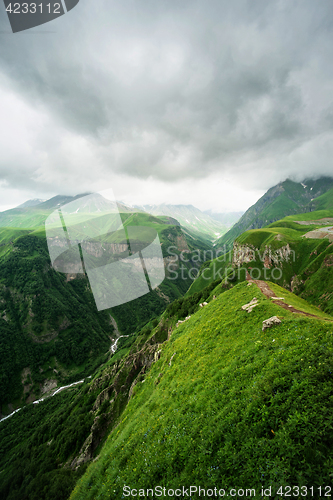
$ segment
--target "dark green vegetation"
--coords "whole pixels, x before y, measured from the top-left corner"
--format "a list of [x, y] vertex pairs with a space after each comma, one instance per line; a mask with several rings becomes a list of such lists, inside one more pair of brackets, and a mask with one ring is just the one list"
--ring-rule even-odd
[[[333, 382], [332, 370], [333, 338], [333, 323], [300, 317], [282, 309], [263, 296], [259, 290], [242, 283], [223, 293], [220, 284], [213, 292], [219, 296], [174, 330], [169, 341], [160, 346], [160, 357], [133, 390], [133, 396], [122, 415], [120, 424], [111, 433], [97, 461], [92, 463], [75, 488], [71, 500], [121, 498], [124, 484], [134, 488], [151, 488], [157, 485], [173, 488], [194, 484], [209, 488], [219, 485], [225, 487], [256, 488], [258, 499], [261, 485], [276, 487], [288, 485], [329, 485], [333, 462], [332, 434], [333, 426], [332, 400]], [[262, 332], [262, 321], [276, 314], [282, 321], [281, 325]], [[255, 296], [259, 299], [260, 305], [249, 314], [240, 308]]]
[[105, 354], [108, 350], [113, 329], [108, 312], [98, 313], [86, 278], [67, 281], [65, 275], [56, 272], [50, 267], [46, 241], [30, 234], [15, 240], [11, 249], [0, 261], [0, 413], [9, 413], [8, 403], [19, 405], [30, 399], [41, 394], [41, 389], [45, 381], [51, 379], [58, 383], [65, 383], [76, 377], [91, 373], [105, 358]]
[[[169, 278], [153, 293], [109, 311], [97, 313], [87, 279], [54, 272], [49, 266], [44, 230], [0, 229], [0, 257], [3, 314], [0, 320], [0, 339], [6, 339], [1, 360], [7, 357], [16, 369], [10, 373], [10, 365], [3, 371], [5, 384], [15, 384], [7, 389], [22, 398], [21, 378], [26, 390], [38, 392], [46, 377], [62, 383], [93, 374], [91, 379], [35, 406], [30, 405], [0, 424], [0, 497], [12, 500], [68, 498], [80, 476], [71, 499], [121, 498], [124, 484], [137, 488], [152, 488], [157, 485], [173, 488], [181, 484], [190, 485], [256, 488], [258, 499], [261, 486], [308, 485], [330, 485], [333, 468], [332, 436], [333, 418], [332, 406], [333, 302], [333, 247], [328, 238], [309, 238], [307, 233], [323, 229], [322, 218], [332, 218], [331, 193], [312, 200], [319, 203], [322, 211], [289, 216], [266, 227], [248, 231], [239, 236], [229, 254], [208, 262], [209, 238], [181, 228], [172, 217], [126, 212], [121, 213], [124, 226], [145, 225], [158, 231]], [[293, 313], [280, 307], [262, 294], [255, 284], [244, 283], [246, 272], [260, 272], [254, 278], [273, 279], [272, 290], [288, 304], [305, 313], [315, 315], [316, 319]], [[118, 349], [112, 357], [108, 351], [112, 332], [110, 311], [121, 332], [130, 336], [119, 339]], [[262, 332], [262, 321], [276, 314], [283, 321], [280, 325]], [[71, 359], [65, 361], [53, 352], [60, 340]], [[256, 296], [260, 304], [249, 314], [240, 308]], [[84, 358], [75, 355], [71, 328], [81, 334], [74, 342]], [[200, 277], [191, 284], [190, 270], [201, 265]], [[286, 214], [293, 185], [287, 181], [281, 196], [290, 189], [286, 203]], [[308, 189], [296, 184], [295, 199]], [[319, 184], [311, 190], [319, 193], [325, 186]], [[29, 366], [22, 364], [25, 356], [31, 356]], [[56, 303], [56, 313], [52, 316], [52, 303]]]
[[[210, 247], [207, 239], [183, 233], [177, 221], [167, 217], [156, 217], [143, 213], [134, 214], [127, 212], [121, 214], [124, 226], [141, 226], [143, 237], [145, 227], [154, 229], [159, 233], [168, 278], [154, 291], [138, 299], [106, 311], [97, 311], [88, 280], [84, 275], [58, 273], [51, 267], [43, 224], [48, 215], [60, 204], [74, 200], [68, 197], [56, 197], [36, 206], [11, 210], [0, 214], [0, 224], [15, 224], [20, 227], [0, 227], [0, 414], [8, 414], [13, 409], [42, 395], [51, 386], [44, 383], [51, 381], [53, 386], [66, 383], [90, 374], [108, 358], [110, 345], [114, 332], [111, 315], [116, 320], [119, 331], [125, 335], [136, 333], [150, 320], [159, 316], [168, 304], [185, 293], [193, 280], [187, 270], [201, 265], [190, 260], [195, 248], [205, 250]], [[179, 256], [183, 250], [188, 257], [181, 270]]]
[[317, 180], [306, 180], [303, 184], [287, 180], [268, 190], [263, 197], [258, 200], [253, 206], [249, 208], [236, 224], [224, 235], [215, 244], [216, 247], [224, 247], [224, 244], [228, 250], [232, 248], [232, 245], [235, 239], [244, 232], [250, 229], [257, 229], [268, 225], [283, 218], [288, 215], [332, 208], [333, 178], [322, 178]]
[[0, 497], [12, 500], [39, 499], [58, 500], [67, 499], [78, 477], [83, 474], [86, 468], [86, 462], [98, 455], [109, 432], [117, 425], [136, 384], [140, 383], [153, 362], [160, 343], [167, 340], [170, 328], [174, 328], [177, 321], [200, 309], [199, 302], [207, 299], [212, 291], [211, 287], [206, 290], [187, 299], [181, 298], [169, 305], [166, 312], [159, 320], [152, 320], [135, 336], [120, 339], [116, 354], [97, 370], [92, 380], [87, 379], [83, 385], [73, 387], [37, 405], [29, 405], [7, 420], [0, 422]]
[[77, 473], [66, 467], [58, 467], [69, 459], [70, 455], [78, 451], [83, 442], [92, 424], [93, 417], [90, 411], [95, 400], [87, 391], [87, 387], [83, 386], [80, 390], [80, 398], [78, 403], [78, 389], [71, 389], [61, 393], [37, 405], [30, 405], [9, 419], [0, 423], [0, 496], [4, 499], [23, 500], [27, 499], [34, 500], [48, 499], [53, 500], [66, 500], [74, 486], [77, 479], [86, 470], [83, 465]]

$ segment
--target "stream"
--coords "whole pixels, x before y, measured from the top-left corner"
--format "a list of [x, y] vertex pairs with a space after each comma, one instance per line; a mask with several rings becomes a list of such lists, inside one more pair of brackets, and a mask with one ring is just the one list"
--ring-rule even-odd
[[[84, 379], [81, 380], [65, 386], [63, 386], [57, 389], [51, 394], [45, 397], [38, 400], [32, 402], [32, 404], [38, 404], [46, 399], [50, 397], [52, 397], [63, 390], [79, 384], [81, 384], [86, 380]], [[110, 350], [113, 355], [116, 351], [117, 349], [117, 344], [120, 338], [124, 337], [128, 337], [128, 335], [120, 335], [113, 343], [110, 348]], [[9, 418], [19, 411], [24, 407], [15, 410], [10, 414], [0, 419], [0, 423], [1, 422]], [[87, 379], [89, 379], [93, 376], [88, 376]]]

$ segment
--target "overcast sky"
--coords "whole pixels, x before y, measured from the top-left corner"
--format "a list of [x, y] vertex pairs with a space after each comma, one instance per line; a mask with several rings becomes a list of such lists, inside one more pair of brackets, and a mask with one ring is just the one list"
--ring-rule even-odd
[[12, 34], [3, 3], [0, 10], [0, 211], [32, 198], [48, 198], [56, 194], [72, 194], [112, 187], [117, 198], [129, 203], [190, 203], [200, 208], [218, 211], [245, 210], [270, 187], [288, 177], [301, 181], [308, 176], [333, 175], [333, 4], [331, 0], [285, 0], [281, 1], [251, 0], [80, 0], [80, 4], [69, 13], [52, 22], [24, 32]]

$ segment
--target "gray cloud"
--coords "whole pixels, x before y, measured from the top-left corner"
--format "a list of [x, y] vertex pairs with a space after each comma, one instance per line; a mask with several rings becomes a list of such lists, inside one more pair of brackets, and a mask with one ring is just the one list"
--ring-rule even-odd
[[[2, 147], [9, 151], [0, 158], [0, 177], [13, 187], [37, 187], [41, 189], [84, 188], [97, 176], [127, 175], [136, 178], [176, 182], [213, 175], [226, 175], [242, 184], [263, 189], [289, 176], [301, 177], [332, 173], [333, 77], [333, 8], [330, 0], [322, 0], [319, 5], [309, 0], [268, 2], [259, 0], [229, 2], [221, 0], [125, 1], [100, 0], [96, 2], [82, 1], [68, 14], [47, 25], [15, 35], [4, 34], [10, 25], [3, 15], [0, 22], [0, 85], [4, 93], [10, 90], [20, 103], [22, 116], [27, 116], [27, 132], [21, 131], [27, 144], [25, 150], [14, 132]], [[37, 34], [44, 30], [56, 33]], [[3, 123], [12, 118], [2, 116]]]

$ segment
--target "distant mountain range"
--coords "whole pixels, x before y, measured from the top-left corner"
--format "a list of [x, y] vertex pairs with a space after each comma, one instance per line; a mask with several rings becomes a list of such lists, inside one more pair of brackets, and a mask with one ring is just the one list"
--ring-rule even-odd
[[[21, 206], [0, 214], [0, 417], [13, 415], [0, 422], [0, 498], [11, 498], [91, 500], [99, 497], [120, 498], [125, 484], [140, 485], [142, 492], [162, 481], [172, 489], [181, 484], [210, 484], [249, 485], [259, 491], [263, 484], [298, 484], [300, 477], [305, 484], [329, 483], [332, 469], [331, 422], [333, 413], [327, 398], [333, 392], [332, 367], [333, 261], [333, 177], [299, 183], [287, 180], [272, 188], [221, 238], [234, 248], [226, 255], [206, 261], [206, 254], [214, 254], [212, 242], [220, 228], [232, 224], [239, 214], [204, 213], [190, 205], [150, 205], [131, 207], [121, 202], [111, 202], [111, 207], [119, 210], [124, 227], [149, 226], [158, 232], [168, 278], [157, 289], [137, 299], [105, 311], [97, 311], [86, 276], [60, 273], [51, 267], [44, 229], [45, 218], [60, 206], [82, 197], [57, 196], [49, 200], [30, 200]], [[69, 207], [75, 219], [79, 206], [85, 214], [111, 208], [106, 198], [98, 198]], [[262, 456], [271, 467], [257, 469]], [[29, 404], [41, 396], [46, 399], [37, 405]], [[311, 452], [311, 444], [321, 451], [316, 456]], [[197, 279], [191, 272], [201, 265]], [[117, 351], [109, 350], [117, 337]], [[205, 257], [197, 261], [198, 248]], [[26, 403], [19, 413], [11, 412]], [[57, 388], [57, 395], [47, 398]], [[263, 331], [268, 322], [271, 328]]]
[[37, 199], [32, 199], [25, 202], [17, 207], [15, 208], [26, 208], [36, 206], [46, 201], [46, 200], [35, 198]]
[[[117, 208], [121, 213], [140, 212], [148, 213], [155, 216], [166, 216], [171, 217], [176, 220], [186, 229], [197, 235], [199, 233], [203, 236], [207, 237], [210, 241], [214, 241], [226, 233], [229, 228], [236, 222], [242, 214], [242, 212], [237, 212], [217, 214], [210, 211], [203, 212], [192, 205], [174, 205], [170, 204], [131, 206], [117, 200]], [[72, 197], [59, 195], [47, 200], [35, 199], [29, 200], [16, 208], [0, 213], [0, 226], [20, 227], [22, 223], [21, 217], [23, 213], [39, 216], [43, 213], [46, 215], [52, 210], [87, 195], [87, 193]], [[40, 217], [32, 219], [32, 225], [42, 222]], [[89, 206], [84, 207], [89, 213]]]
[[147, 212], [153, 215], [164, 215], [172, 217], [177, 220], [184, 227], [198, 233], [204, 234], [212, 240], [215, 240], [227, 231], [228, 226], [210, 215], [201, 211], [192, 205], [181, 205], [162, 204], [158, 205], [147, 205], [134, 207]]
[[298, 183], [288, 179], [269, 189], [254, 205], [249, 208], [234, 226], [215, 243], [216, 246], [222, 247], [225, 245], [227, 249], [230, 249], [235, 239], [244, 232], [251, 229], [259, 229], [283, 218], [289, 215], [310, 212], [316, 210], [325, 210], [333, 207], [333, 178], [329, 177], [323, 177], [316, 180], [305, 180], [304, 182]]
[[[175, 219], [184, 229], [197, 236], [206, 237], [218, 247], [226, 246], [226, 249], [230, 249], [235, 239], [244, 232], [250, 229], [259, 229], [283, 218], [289, 215], [333, 208], [333, 177], [323, 177], [318, 179], [309, 179], [299, 183], [288, 179], [271, 188], [252, 206], [245, 212], [215, 213], [211, 210], [202, 211], [191, 205], [176, 205], [168, 204], [131, 206], [121, 202], [117, 201], [117, 209], [122, 213], [144, 212], [156, 216], [166, 216]], [[22, 227], [22, 214], [26, 214], [24, 228], [35, 227], [43, 222], [51, 210], [89, 194], [85, 193], [73, 197], [58, 195], [48, 200], [32, 199], [13, 209], [0, 213], [0, 227]]]
[[202, 213], [209, 215], [209, 216], [213, 219], [220, 222], [221, 223], [227, 227], [228, 229], [232, 227], [241, 217], [244, 213], [244, 211], [232, 212], [220, 213], [216, 213], [211, 210], [207, 210]]

